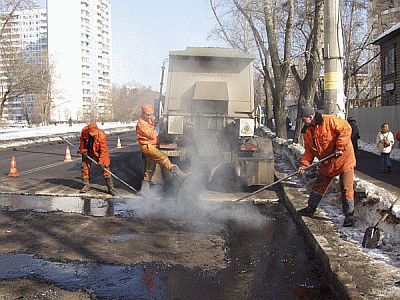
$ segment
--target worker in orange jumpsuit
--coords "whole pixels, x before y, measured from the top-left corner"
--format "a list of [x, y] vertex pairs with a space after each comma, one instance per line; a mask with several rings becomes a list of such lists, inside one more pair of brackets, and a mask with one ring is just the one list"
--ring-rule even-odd
[[146, 158], [146, 168], [144, 173], [144, 177], [142, 185], [142, 190], [147, 190], [150, 186], [152, 177], [155, 171], [156, 163], [157, 163], [168, 170], [179, 180], [183, 182], [187, 176], [187, 174], [182, 172], [177, 165], [171, 163], [168, 157], [160, 151], [157, 147], [159, 140], [159, 130], [155, 120], [153, 106], [148, 103], [141, 105], [142, 114], [136, 127], [136, 131], [141, 152]]
[[356, 165], [356, 160], [351, 139], [352, 128], [348, 122], [336, 116], [321, 114], [315, 111], [313, 107], [309, 106], [301, 109], [300, 113], [297, 120], [301, 119], [305, 125], [302, 130], [303, 135], [305, 152], [301, 161], [301, 165], [299, 169], [300, 175], [306, 171], [303, 169], [312, 164], [315, 156], [320, 160], [336, 152], [336, 156], [321, 163], [319, 173], [313, 187], [308, 200], [308, 206], [298, 211], [299, 214], [309, 216], [313, 215], [316, 210], [319, 203], [328, 189], [335, 176], [339, 176], [339, 180], [341, 192], [343, 212], [345, 216], [343, 226], [348, 227], [353, 226], [355, 222], [354, 213], [354, 189], [353, 185], [354, 169]]
[[110, 166], [110, 158], [107, 144], [107, 140], [106, 135], [103, 131], [99, 129], [95, 123], [91, 123], [83, 128], [81, 133], [80, 140], [80, 145], [78, 154], [81, 153], [82, 157], [81, 174], [84, 186], [80, 191], [82, 193], [87, 193], [90, 189], [90, 169], [92, 161], [89, 157], [98, 163], [101, 170], [107, 186], [109, 193], [114, 196], [117, 196], [118, 194], [114, 188], [112, 179], [111, 174], [106, 171], [110, 171], [109, 164]]

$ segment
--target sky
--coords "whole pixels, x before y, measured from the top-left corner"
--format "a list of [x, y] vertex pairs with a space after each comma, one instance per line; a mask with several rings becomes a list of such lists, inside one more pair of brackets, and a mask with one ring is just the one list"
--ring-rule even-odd
[[[121, 84], [130, 82], [133, 80], [147, 87], [151, 86], [153, 90], [159, 91], [161, 78], [161, 69], [164, 59], [168, 58], [169, 51], [184, 50], [189, 46], [214, 47], [224, 47], [228, 46], [221, 40], [208, 39], [209, 34], [216, 24], [210, 5], [210, 0], [108, 0], [111, 4], [112, 50], [112, 77], [113, 83]], [[37, 0], [40, 6], [44, 8], [47, 0]]]

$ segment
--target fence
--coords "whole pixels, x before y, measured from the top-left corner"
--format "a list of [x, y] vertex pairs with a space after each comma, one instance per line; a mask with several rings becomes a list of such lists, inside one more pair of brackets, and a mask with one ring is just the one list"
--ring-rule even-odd
[[384, 106], [380, 107], [370, 107], [354, 108], [350, 108], [348, 115], [353, 117], [356, 120], [362, 141], [369, 143], [375, 143], [377, 134], [380, 130], [381, 124], [386, 123], [388, 124], [390, 129], [395, 137], [398, 130], [400, 130], [400, 106]]

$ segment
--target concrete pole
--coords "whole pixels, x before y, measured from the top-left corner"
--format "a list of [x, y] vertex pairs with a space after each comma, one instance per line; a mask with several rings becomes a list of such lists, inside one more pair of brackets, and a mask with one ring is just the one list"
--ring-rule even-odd
[[326, 114], [336, 115], [344, 119], [345, 117], [345, 102], [343, 82], [343, 40], [341, 24], [339, 0], [325, 0], [324, 3], [324, 110]]

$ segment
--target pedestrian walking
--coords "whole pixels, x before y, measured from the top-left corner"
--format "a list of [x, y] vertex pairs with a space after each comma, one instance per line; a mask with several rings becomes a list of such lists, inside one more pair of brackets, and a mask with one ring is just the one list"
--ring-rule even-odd
[[72, 122], [72, 117], [70, 117], [68, 121], [69, 125], [69, 127], [72, 127], [73, 120]]
[[83, 128], [81, 133], [80, 140], [80, 145], [78, 153], [82, 154], [81, 176], [83, 181], [84, 187], [79, 191], [84, 194], [90, 190], [90, 169], [92, 161], [88, 158], [91, 158], [97, 162], [102, 172], [103, 177], [105, 180], [109, 193], [114, 196], [118, 196], [118, 194], [114, 188], [113, 184], [113, 180], [110, 173], [106, 171], [110, 171], [109, 164], [110, 166], [110, 158], [108, 149], [107, 140], [105, 132], [98, 128], [96, 123], [91, 123]]
[[150, 188], [152, 176], [154, 175], [156, 164], [157, 163], [168, 170], [179, 180], [183, 182], [187, 176], [187, 174], [181, 171], [179, 167], [171, 162], [167, 156], [160, 151], [157, 147], [159, 140], [159, 128], [156, 123], [153, 106], [149, 103], [146, 103], [141, 106], [142, 113], [140, 118], [136, 127], [136, 131], [141, 152], [146, 157], [146, 167], [142, 184], [142, 191]]
[[353, 226], [355, 222], [354, 213], [354, 190], [353, 186], [354, 168], [356, 165], [356, 160], [353, 148], [351, 142], [351, 126], [347, 121], [332, 115], [324, 115], [315, 111], [313, 107], [309, 106], [301, 109], [300, 113], [297, 120], [301, 119], [305, 125], [302, 130], [303, 135], [305, 152], [301, 161], [301, 165], [298, 171], [301, 175], [305, 172], [305, 168], [312, 164], [315, 157], [322, 159], [336, 152], [336, 156], [321, 163], [319, 173], [309, 196], [308, 202], [308, 206], [298, 211], [299, 215], [312, 216], [315, 212], [319, 203], [328, 189], [334, 177], [339, 175], [343, 212], [345, 216], [343, 226], [348, 227]]
[[359, 130], [356, 121], [353, 117], [349, 116], [348, 116], [347, 120], [351, 127], [352, 128], [351, 139], [353, 146], [355, 155], [356, 153], [357, 155], [358, 147], [358, 139], [360, 139]]
[[388, 172], [390, 173], [392, 168], [391, 160], [390, 158], [390, 154], [392, 150], [392, 146], [394, 145], [394, 137], [392, 132], [390, 131], [389, 126], [387, 123], [385, 123], [381, 125], [381, 130], [378, 132], [376, 140], [377, 147], [380, 154], [381, 162], [381, 173]]

